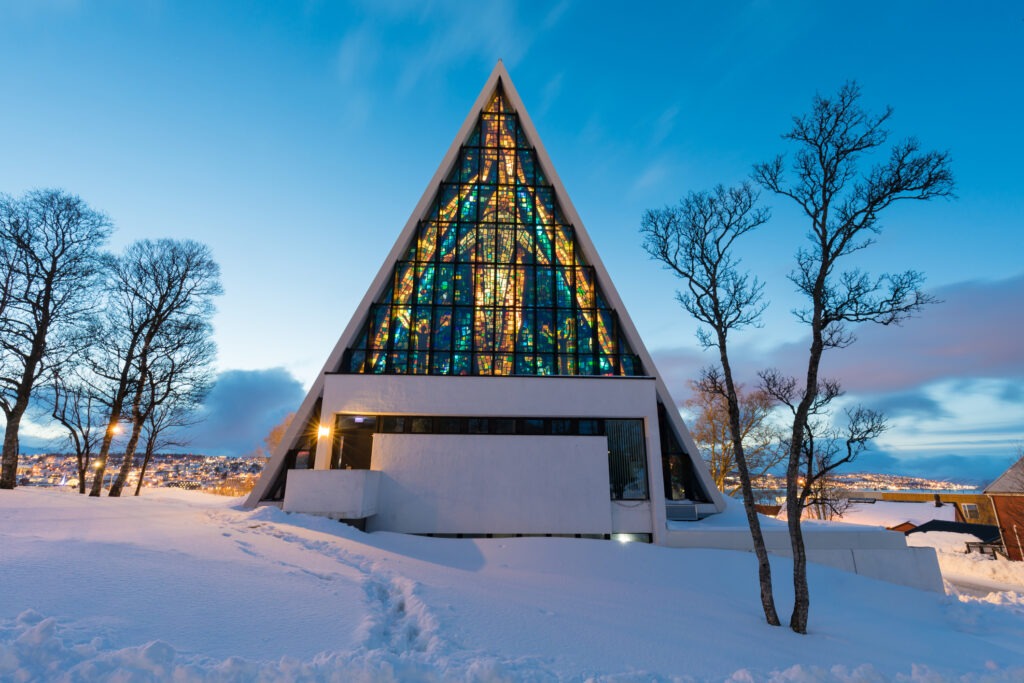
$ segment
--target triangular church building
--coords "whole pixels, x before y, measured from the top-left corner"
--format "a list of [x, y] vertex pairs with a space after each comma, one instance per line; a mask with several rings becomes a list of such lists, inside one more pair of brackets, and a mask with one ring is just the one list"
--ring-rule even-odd
[[720, 511], [724, 505], [659, 375], [580, 220], [503, 65], [499, 62], [386, 260], [314, 384], [248, 500], [248, 505], [275, 504], [286, 510], [328, 515], [374, 530], [440, 535], [579, 535], [663, 541], [667, 519], [694, 519]]

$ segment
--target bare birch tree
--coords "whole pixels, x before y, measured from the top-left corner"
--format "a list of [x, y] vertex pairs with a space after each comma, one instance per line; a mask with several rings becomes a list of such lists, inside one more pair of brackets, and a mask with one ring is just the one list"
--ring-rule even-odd
[[115, 426], [127, 418], [132, 426], [124, 458], [110, 495], [118, 496], [131, 467], [144, 421], [137, 418], [141, 411], [146, 389], [145, 381], [150, 372], [160, 335], [173, 325], [199, 319], [208, 321], [213, 311], [213, 297], [221, 293], [218, 267], [206, 246], [197, 242], [162, 239], [157, 241], [144, 240], [131, 244], [123, 255], [111, 261], [108, 275], [111, 299], [107, 306], [103, 323], [97, 333], [99, 355], [94, 371], [105, 379], [107, 390], [105, 400], [109, 408], [108, 426], [101, 444], [90, 496], [99, 496]]
[[89, 471], [90, 461], [100, 441], [104, 424], [101, 411], [103, 407], [98, 393], [94, 387], [77, 372], [72, 371], [67, 373], [56, 373], [51, 385], [52, 393], [52, 417], [65, 428], [68, 434], [68, 440], [76, 456], [78, 477], [78, 488], [80, 495], [86, 492], [86, 481]]
[[844, 271], [839, 266], [852, 256], [871, 246], [881, 231], [880, 214], [897, 201], [952, 196], [954, 184], [947, 152], [922, 151], [917, 140], [912, 138], [893, 145], [886, 160], [861, 173], [858, 166], [863, 156], [883, 146], [889, 137], [885, 126], [893, 110], [872, 116], [859, 106], [860, 88], [853, 82], [845, 84], [833, 98], [815, 96], [810, 113], [794, 118], [792, 129], [782, 137], [797, 146], [789, 173], [783, 155], [754, 167], [753, 178], [765, 189], [794, 202], [807, 219], [809, 246], [796, 252], [796, 268], [789, 277], [808, 302], [796, 315], [809, 328], [811, 339], [801, 394], [794, 413], [786, 473], [787, 513], [793, 558], [794, 605], [789, 624], [793, 631], [806, 634], [810, 601], [806, 572], [806, 555], [800, 522], [800, 470], [810, 409], [817, 399], [820, 385], [819, 368], [824, 350], [847, 347], [855, 341], [851, 327], [860, 323], [897, 324], [934, 300], [922, 291], [923, 275], [915, 270], [873, 277], [855, 267]]
[[92, 209], [78, 197], [59, 190], [36, 190], [16, 199], [0, 195], [0, 295], [0, 404], [6, 420], [0, 477], [0, 488], [11, 489], [16, 485], [20, 426], [33, 394], [74, 350], [75, 341], [82, 339], [73, 331], [96, 306], [95, 287], [101, 249], [110, 234], [111, 225], [106, 216]]
[[209, 376], [197, 376], [194, 383], [187, 386], [181, 382], [172, 391], [164, 393], [161, 399], [161, 384], [150, 378], [147, 401], [151, 407], [147, 410], [142, 432], [142, 438], [144, 445], [144, 455], [134, 493], [135, 497], [140, 494], [146, 472], [153, 456], [158, 451], [166, 448], [186, 446], [189, 442], [179, 430], [198, 423], [201, 419], [196, 410], [202, 403], [210, 388]]
[[[211, 338], [212, 328], [206, 315], [172, 320], [159, 335], [145, 376], [140, 378], [137, 405], [133, 412], [133, 431], [137, 428], [145, 448], [139, 482], [134, 495], [138, 495], [145, 472], [156, 448], [185, 444], [182, 439], [172, 437], [174, 429], [196, 423], [195, 411], [209, 391], [212, 381], [212, 365], [217, 351]], [[131, 466], [127, 458], [111, 488], [111, 495], [117, 495], [126, 483]]]
[[675, 206], [645, 212], [641, 224], [644, 250], [685, 283], [685, 290], [676, 293], [678, 301], [693, 317], [710, 328], [698, 330], [698, 339], [704, 348], [715, 348], [718, 352], [720, 368], [707, 368], [700, 381], [709, 392], [720, 395], [727, 405], [730, 433], [746, 515], [757, 559], [762, 607], [767, 623], [779, 626], [772, 588], [771, 569], [757, 511], [742, 435], [740, 402], [729, 356], [728, 341], [731, 333], [759, 324], [764, 308], [762, 283], [741, 270], [734, 248], [737, 240], [767, 222], [769, 211], [757, 206], [758, 192], [747, 183], [735, 188], [716, 187], [712, 192], [691, 192]]
[[[889, 428], [884, 413], [858, 404], [845, 410], [845, 425], [838, 425], [833, 418], [833, 402], [844, 394], [838, 381], [824, 378], [819, 383], [814, 402], [810, 405], [804, 432], [798, 481], [799, 489], [798, 499], [800, 510], [810, 509], [816, 519], [831, 519], [842, 514], [848, 505], [833, 476], [837, 469], [854, 461], [880, 436]], [[760, 373], [761, 389], [787, 408], [792, 418], [796, 415], [803, 388], [796, 378], [786, 376], [774, 369]], [[781, 442], [787, 453], [790, 447], [788, 436]]]

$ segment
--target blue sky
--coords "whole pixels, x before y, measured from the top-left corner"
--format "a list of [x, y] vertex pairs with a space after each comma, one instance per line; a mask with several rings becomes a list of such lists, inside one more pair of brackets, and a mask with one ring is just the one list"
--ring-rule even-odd
[[[229, 373], [207, 423], [247, 425], [224, 439], [208, 426], [196, 434], [195, 449], [239, 453], [257, 445], [276, 415], [301, 399], [420, 196], [497, 59], [502, 57], [633, 319], [679, 400], [686, 398], [685, 381], [712, 359], [696, 346], [694, 326], [672, 300], [676, 282], [646, 257], [636, 231], [643, 210], [675, 202], [687, 192], [742, 181], [754, 163], [787, 150], [780, 136], [816, 93], [829, 94], [851, 77], [861, 83], [867, 108], [894, 107], [893, 138], [915, 135], [928, 147], [950, 150], [959, 199], [895, 207], [884, 218], [885, 231], [861, 264], [877, 272], [915, 268], [928, 273], [928, 287], [944, 300], [901, 328], [862, 330], [860, 344], [826, 358], [826, 370], [845, 379], [852, 397], [887, 409], [894, 427], [859, 466], [992, 477], [1006, 467], [1024, 434], [1024, 313], [1020, 112], [1024, 110], [1024, 11], [1018, 3], [886, 3], [750, 2], [625, 4], [610, 2], [115, 2], [0, 0], [0, 193], [54, 185], [75, 192], [115, 220], [115, 249], [141, 237], [171, 236], [206, 241], [222, 266], [225, 290], [216, 319], [220, 371]], [[786, 276], [806, 228], [788, 207], [766, 196], [776, 218], [744, 247], [746, 265], [766, 281], [772, 304], [762, 328], [741, 337], [735, 351], [745, 373], [771, 364], [798, 372], [805, 334], [789, 313], [798, 303]]]

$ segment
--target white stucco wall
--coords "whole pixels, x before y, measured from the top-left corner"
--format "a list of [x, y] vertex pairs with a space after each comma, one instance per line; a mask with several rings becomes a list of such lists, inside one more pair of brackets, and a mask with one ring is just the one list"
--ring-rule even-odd
[[535, 416], [582, 417], [657, 417], [654, 378], [584, 377], [475, 377], [337, 374], [326, 376], [321, 414], [347, 413], [427, 415], [528, 417]]
[[378, 496], [378, 513], [367, 521], [367, 531], [384, 530], [411, 533], [520, 533], [529, 534], [558, 533], [583, 533], [604, 534], [612, 532], [607, 446], [605, 437], [557, 436], [375, 434], [371, 468], [382, 472]]
[[625, 500], [623, 501], [611, 501], [611, 512], [613, 533], [652, 533], [651, 518], [651, 501], [643, 501]]
[[286, 511], [323, 515], [339, 519], [359, 519], [374, 514], [377, 510], [379, 481], [381, 473], [368, 470], [291, 470], [288, 474], [288, 481], [282, 509]]

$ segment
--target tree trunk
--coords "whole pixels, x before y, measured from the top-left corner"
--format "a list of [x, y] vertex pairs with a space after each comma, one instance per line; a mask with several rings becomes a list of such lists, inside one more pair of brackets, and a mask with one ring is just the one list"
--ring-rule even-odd
[[774, 602], [771, 568], [756, 508], [750, 475], [742, 442], [740, 423], [738, 399], [726, 350], [726, 337], [720, 333], [719, 338], [720, 359], [726, 385], [730, 424], [732, 434], [734, 459], [740, 476], [744, 506], [755, 554], [757, 558], [761, 601], [767, 623], [774, 626], [779, 626], [780, 622]]
[[116, 410], [112, 410], [101, 446], [100, 452], [97, 456], [93, 482], [89, 495], [91, 497], [99, 497], [101, 494], [107, 461], [111, 444], [114, 434], [114, 429], [117, 427], [119, 418], [120, 404], [117, 404]]
[[[780, 621], [774, 604], [773, 589], [770, 564], [763, 535], [755, 505], [752, 487], [748, 473], [744, 476], [741, 472], [741, 487], [746, 515], [751, 534], [755, 554], [757, 558], [761, 601], [767, 623], [774, 626], [780, 626]], [[745, 464], [737, 466], [743, 470], [747, 469]]]
[[[802, 513], [801, 492], [798, 488], [799, 484], [799, 468], [809, 407], [816, 395], [818, 365], [815, 361], [809, 368], [808, 387], [795, 413], [789, 462], [787, 463], [786, 484], [786, 497], [787, 523], [791, 546], [793, 566], [794, 604], [790, 620], [790, 629], [797, 633], [806, 634], [809, 614], [809, 591], [806, 574], [806, 553], [802, 533]], [[820, 348], [815, 354], [814, 349], [816, 345], [812, 344], [811, 359], [820, 360]]]
[[790, 538], [793, 564], [794, 605], [790, 620], [790, 629], [797, 633], [806, 634], [809, 615], [809, 591], [806, 572], [806, 552], [801, 529], [802, 515], [801, 492], [798, 488], [799, 467], [806, 433], [806, 428], [810, 407], [817, 396], [818, 378], [821, 357], [824, 349], [822, 333], [824, 327], [820, 302], [823, 298], [825, 272], [824, 268], [820, 272], [815, 291], [815, 308], [812, 324], [812, 342], [809, 353], [808, 368], [804, 395], [795, 412], [786, 479], [787, 489], [787, 524]]
[[134, 494], [135, 496], [139, 496], [144, 476], [149, 463], [153, 454], [153, 442], [148, 441], [142, 465], [141, 464], [139, 479], [136, 486]]
[[790, 628], [795, 632], [806, 635], [810, 601], [806, 569], [806, 553], [803, 539], [801, 522], [802, 506], [798, 496], [790, 496], [787, 489], [787, 521], [791, 542], [793, 570], [794, 605], [790, 620]]
[[3, 445], [2, 458], [2, 472], [0, 472], [0, 489], [13, 489], [16, 485], [16, 476], [19, 452], [18, 427], [20, 423], [21, 415], [14, 416], [13, 411], [11, 415], [7, 416], [7, 423]]
[[78, 487], [80, 495], [85, 493], [86, 485], [85, 481], [88, 468], [88, 456], [81, 453], [76, 453], [77, 461], [77, 467], [79, 478]]
[[125, 450], [124, 458], [117, 476], [112, 484], [107, 497], [120, 497], [121, 492], [124, 487], [132, 466], [141, 431], [141, 424], [137, 421], [133, 421], [132, 432]]
[[28, 405], [28, 395], [23, 398], [19, 395], [10, 413], [6, 415], [6, 423], [2, 455], [2, 461], [0, 461], [0, 489], [14, 489], [17, 484], [16, 478], [19, 456], [19, 440], [18, 436], [21, 420]]

